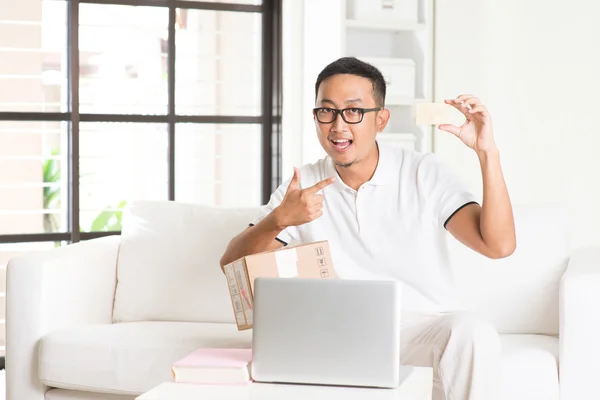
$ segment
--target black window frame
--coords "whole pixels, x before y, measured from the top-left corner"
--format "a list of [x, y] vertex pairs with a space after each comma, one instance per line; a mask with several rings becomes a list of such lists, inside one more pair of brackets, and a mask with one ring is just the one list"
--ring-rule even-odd
[[[53, 242], [62, 241], [70, 243], [111, 235], [120, 234], [120, 231], [106, 232], [81, 232], [79, 228], [80, 207], [79, 174], [79, 122], [108, 122], [157, 123], [168, 124], [168, 201], [175, 201], [175, 129], [177, 123], [220, 124], [261, 124], [261, 132], [261, 202], [266, 203], [273, 191], [281, 181], [282, 52], [282, 0], [262, 0], [262, 5], [176, 0], [67, 0], [67, 36], [69, 112], [0, 112], [0, 121], [54, 121], [69, 122], [68, 143], [68, 230], [64, 232], [9, 234], [0, 234], [0, 243]], [[169, 10], [167, 54], [168, 78], [168, 111], [165, 115], [79, 113], [79, 4], [90, 4], [163, 7]], [[210, 115], [178, 115], [175, 111], [175, 30], [177, 9], [262, 13], [262, 37], [261, 116]]]

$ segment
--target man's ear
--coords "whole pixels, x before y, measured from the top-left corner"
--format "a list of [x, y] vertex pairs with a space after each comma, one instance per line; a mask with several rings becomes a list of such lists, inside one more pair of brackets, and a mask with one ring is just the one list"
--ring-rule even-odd
[[385, 108], [383, 108], [383, 109], [377, 112], [376, 122], [377, 124], [377, 128], [378, 132], [382, 132], [385, 128], [386, 127], [390, 117], [390, 113], [389, 109]]

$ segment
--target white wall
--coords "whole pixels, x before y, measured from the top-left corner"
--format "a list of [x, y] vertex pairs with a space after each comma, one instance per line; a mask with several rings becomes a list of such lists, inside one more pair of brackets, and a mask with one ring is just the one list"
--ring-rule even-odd
[[311, 111], [314, 106], [314, 87], [318, 74], [326, 65], [343, 55], [343, 32], [345, 20], [345, 11], [344, 0], [283, 0], [283, 84], [284, 88], [283, 99], [282, 137], [283, 143], [282, 166], [284, 179], [292, 176], [294, 166], [298, 167], [304, 164], [313, 162], [326, 155], [318, 141]]
[[[600, 45], [600, 27], [596, 22], [600, 17], [600, 2], [593, 0], [552, 1], [541, 0], [437, 0], [436, 19], [436, 55], [435, 100], [454, 97], [460, 93], [475, 93], [491, 110], [497, 142], [500, 148], [505, 175], [513, 203], [564, 202], [569, 208], [573, 222], [572, 241], [574, 246], [600, 243], [600, 156], [600, 127], [598, 123], [600, 112]], [[436, 131], [434, 149], [471, 183], [476, 191], [481, 191], [480, 169], [475, 154], [444, 132]]]

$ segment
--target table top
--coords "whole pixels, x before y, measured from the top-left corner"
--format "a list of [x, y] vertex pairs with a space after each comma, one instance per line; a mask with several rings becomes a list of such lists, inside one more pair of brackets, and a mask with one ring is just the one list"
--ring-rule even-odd
[[200, 400], [204, 399], [217, 400], [279, 400], [283, 399], [290, 400], [304, 399], [317, 400], [334, 400], [338, 399], [351, 400], [431, 400], [432, 382], [432, 368], [423, 368], [411, 367], [412, 371], [398, 388], [391, 389], [366, 388], [310, 385], [287, 384], [251, 383], [247, 385], [200, 385], [169, 382], [163, 383], [140, 396], [135, 400]]

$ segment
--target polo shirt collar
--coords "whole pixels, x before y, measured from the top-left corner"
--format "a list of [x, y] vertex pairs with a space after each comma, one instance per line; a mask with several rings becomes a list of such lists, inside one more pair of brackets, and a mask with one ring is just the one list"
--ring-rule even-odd
[[[370, 181], [365, 183], [378, 186], [388, 185], [393, 183], [394, 175], [394, 163], [393, 154], [390, 153], [390, 148], [377, 143], [379, 151], [379, 157], [377, 166], [375, 172]], [[330, 175], [338, 177], [337, 178], [336, 184], [342, 187], [348, 188], [338, 174], [332, 159], [328, 156], [329, 160]]]
[[393, 183], [394, 171], [394, 161], [393, 154], [391, 154], [391, 150], [389, 147], [383, 146], [377, 141], [377, 145], [379, 150], [379, 157], [377, 166], [374, 174], [371, 179], [368, 183], [375, 185], [388, 185]]

